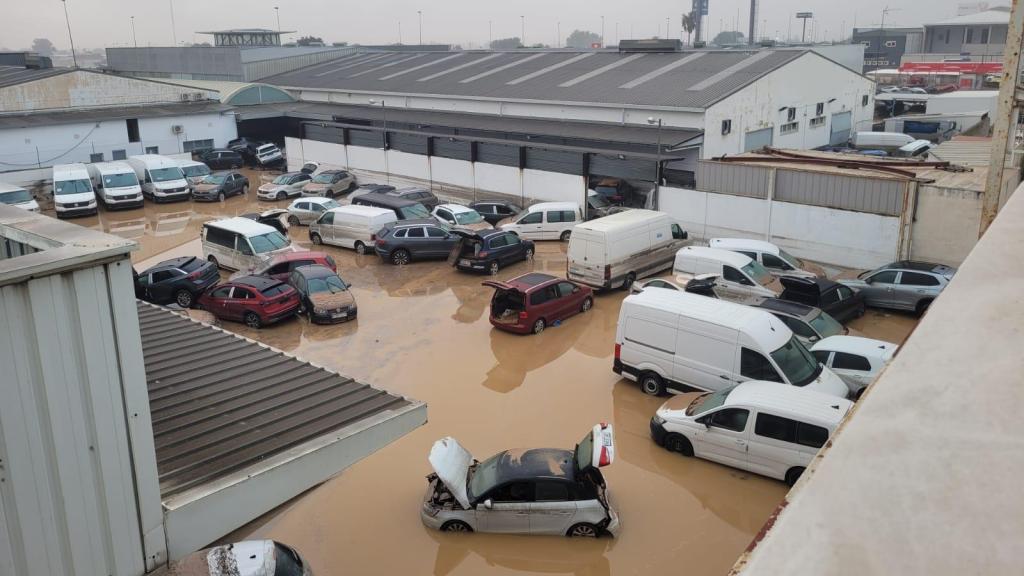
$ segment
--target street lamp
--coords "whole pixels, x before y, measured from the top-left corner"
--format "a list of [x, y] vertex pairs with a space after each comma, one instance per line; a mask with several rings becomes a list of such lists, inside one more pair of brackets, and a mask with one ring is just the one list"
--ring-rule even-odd
[[280, 35], [281, 30], [279, 8], [278, 6], [274, 6], [275, 13], [277, 25], [277, 30]]
[[601, 47], [604, 48], [606, 44], [605, 37], [605, 17], [603, 14], [601, 17]]
[[657, 158], [656, 175], [655, 198], [655, 206], [657, 201], [657, 194], [660, 190], [660, 186], [662, 163], [661, 155], [662, 153], [662, 142], [661, 138], [662, 120], [661, 118], [648, 117], [647, 121], [649, 125], [657, 125]]
[[521, 40], [521, 45], [524, 49], [526, 47], [525, 36], [525, 16], [521, 15], [521, 35], [520, 42]]
[[419, 39], [419, 45], [423, 46], [422, 31], [422, 12], [423, 11], [419, 10], [417, 12], [418, 16], [419, 34], [418, 33]]
[[174, 15], [173, 0], [168, 0], [169, 4], [172, 35], [173, 45], [176, 46], [178, 45], [176, 37], [176, 28]]
[[385, 101], [382, 99], [379, 101], [375, 99], [369, 99], [368, 103], [372, 106], [376, 106], [378, 102], [382, 109], [383, 119], [383, 146], [387, 183], [390, 184], [390, 174], [388, 154], [388, 146], [386, 108]]
[[76, 68], [78, 67], [76, 54], [74, 46], [69, 17], [66, 5], [66, 0], [62, 0], [69, 36], [73, 59], [74, 67]]
[[130, 20], [132, 36], [134, 47], [136, 48], [138, 47], [137, 42], [135, 27], [134, 20], [135, 20], [135, 16], [130, 16]]

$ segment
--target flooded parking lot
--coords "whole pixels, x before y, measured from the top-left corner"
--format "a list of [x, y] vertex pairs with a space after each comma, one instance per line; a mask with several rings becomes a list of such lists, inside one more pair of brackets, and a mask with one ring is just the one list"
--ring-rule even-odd
[[[493, 330], [486, 317], [492, 289], [480, 286], [484, 277], [459, 273], [443, 262], [420, 262], [398, 268], [344, 249], [322, 247], [337, 260], [339, 273], [351, 286], [359, 306], [359, 319], [335, 326], [313, 326], [303, 317], [261, 331], [226, 321], [222, 327], [358, 379], [429, 403], [429, 423], [233, 537], [272, 537], [299, 548], [318, 574], [509, 574], [513, 573], [626, 574], [665, 571], [710, 575], [726, 572], [788, 490], [783, 483], [701, 460], [683, 458], [653, 444], [647, 423], [662, 400], [643, 395], [634, 384], [620, 379], [611, 371], [615, 328], [623, 292], [599, 294], [594, 308], [536, 336], [517, 336]], [[592, 425], [604, 421], [616, 426], [617, 462], [604, 472], [622, 524], [620, 538], [591, 541], [519, 536], [443, 534], [426, 529], [419, 520], [419, 509], [430, 467], [426, 456], [435, 439], [452, 435], [479, 458], [514, 447], [571, 448]], [[198, 236], [203, 221], [287, 205], [255, 201], [255, 185], [247, 198], [235, 197], [223, 203], [147, 205], [144, 209], [75, 220], [80, 224], [138, 240], [142, 248], [132, 257], [138, 268], [173, 255], [201, 255]], [[911, 317], [870, 312], [852, 326], [869, 336], [902, 342], [915, 323]], [[535, 260], [510, 267], [498, 274], [504, 280], [532, 270], [565, 275], [565, 243], [540, 242]], [[302, 247], [311, 248], [305, 228], [292, 228], [291, 238]]]

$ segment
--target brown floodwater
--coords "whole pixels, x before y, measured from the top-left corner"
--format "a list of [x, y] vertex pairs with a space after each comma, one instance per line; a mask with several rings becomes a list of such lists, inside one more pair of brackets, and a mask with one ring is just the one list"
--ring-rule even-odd
[[[339, 273], [351, 286], [361, 311], [356, 321], [334, 326], [315, 326], [300, 318], [257, 331], [229, 321], [221, 326], [384, 389], [428, 402], [429, 423], [235, 534], [231, 538], [269, 537], [285, 542], [300, 550], [318, 574], [573, 574], [588, 575], [657, 573], [725, 574], [787, 492], [783, 483], [705, 461], [666, 452], [651, 441], [647, 424], [662, 400], [649, 397], [611, 372], [615, 327], [623, 292], [599, 294], [594, 308], [536, 336], [516, 336], [492, 329], [486, 316], [492, 290], [479, 285], [486, 278], [457, 272], [443, 262], [419, 262], [399, 268], [341, 248], [323, 247], [338, 261]], [[598, 421], [615, 425], [618, 459], [604, 472], [622, 524], [619, 538], [582, 541], [560, 538], [477, 534], [442, 534], [423, 527], [418, 516], [430, 468], [426, 455], [435, 439], [453, 435], [480, 460], [506, 448], [571, 448]], [[141, 248], [132, 258], [140, 268], [169, 256], [202, 254], [197, 238], [203, 220], [273, 207], [275, 203], [258, 203], [252, 198], [233, 198], [222, 204], [147, 205], [134, 213], [101, 213], [93, 225], [109, 232], [124, 231], [133, 217]], [[565, 243], [539, 242], [536, 259], [501, 271], [503, 280], [532, 270], [565, 275]], [[913, 318], [872, 313], [854, 325], [866, 335], [901, 341], [913, 326]], [[310, 248], [304, 227], [291, 230], [293, 241]]]

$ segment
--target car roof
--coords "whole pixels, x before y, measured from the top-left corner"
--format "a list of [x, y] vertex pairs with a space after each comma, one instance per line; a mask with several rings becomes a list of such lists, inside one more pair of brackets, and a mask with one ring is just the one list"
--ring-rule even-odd
[[787, 282], [812, 284], [817, 286], [822, 295], [830, 289], [842, 285], [834, 281], [826, 278], [816, 277], [811, 278], [792, 276], [782, 276], [779, 281], [788, 289]]
[[534, 272], [525, 274], [515, 278], [505, 281], [505, 284], [525, 292], [534, 287], [553, 281], [560, 280], [560, 278], [547, 274]]
[[109, 173], [127, 173], [129, 172], [134, 173], [134, 169], [125, 161], [111, 161], [107, 162], [102, 162], [92, 163], [92, 166], [101, 172], [107, 171]]
[[420, 203], [411, 200], [407, 200], [397, 196], [391, 195], [387, 193], [371, 192], [358, 197], [352, 202], [375, 202], [393, 208], [400, 208], [415, 205]]
[[390, 192], [391, 195], [402, 195], [411, 193], [426, 192], [431, 192], [427, 189], [422, 187], [406, 187], [404, 188], [396, 189]]
[[215, 149], [210, 149], [204, 152], [204, 154], [206, 154], [216, 152], [225, 152], [229, 153], [238, 154], [239, 153], [235, 150], [228, 148], [213, 148]]
[[898, 261], [890, 264], [885, 267], [887, 269], [898, 269], [920, 271], [941, 274], [954, 270], [953, 268], [940, 264], [916, 261]]
[[812, 315], [817, 309], [814, 307], [795, 302], [771, 298], [765, 299], [754, 306], [799, 317], [804, 317]]
[[209, 227], [215, 227], [230, 231], [247, 235], [259, 235], [276, 232], [275, 228], [246, 217], [239, 216], [205, 223], [204, 226]]
[[853, 404], [848, 400], [806, 388], [765, 381], [748, 381], [734, 387], [722, 405], [727, 407], [737, 405], [754, 407], [784, 417], [795, 417], [803, 421], [812, 420], [835, 427], [840, 423]]
[[469, 207], [463, 205], [455, 204], [440, 204], [434, 209], [445, 209], [450, 211], [454, 213], [465, 213], [470, 212], [475, 210]]
[[374, 206], [369, 206], [354, 204], [349, 204], [347, 205], [343, 205], [329, 209], [330, 212], [354, 214], [363, 215], [369, 217], [374, 217], [389, 214], [394, 215], [394, 211], [390, 209]]
[[868, 338], [843, 335], [838, 335], [825, 338], [816, 343], [811, 347], [811, 351], [834, 351], [845, 352], [870, 357], [886, 359], [892, 356], [898, 348], [896, 344], [880, 340]]
[[709, 241], [710, 247], [731, 250], [749, 250], [776, 255], [780, 253], [780, 248], [776, 245], [767, 241], [738, 238], [713, 238]]
[[576, 230], [589, 230], [601, 232], [606, 232], [610, 230], [656, 220], [671, 219], [669, 215], [663, 212], [643, 209], [632, 209], [599, 218], [576, 225]]
[[529, 212], [533, 212], [545, 210], [572, 210], [574, 211], [579, 210], [579, 205], [572, 202], [542, 202], [540, 203], [535, 203], [528, 207]]
[[324, 170], [315, 175], [332, 174], [347, 174], [347, 170], [337, 169], [327, 169], [329, 170]]
[[279, 175], [277, 176], [288, 176], [305, 175], [309, 175], [304, 172], [300, 171], [289, 171], [291, 172], [286, 172]]
[[488, 204], [500, 205], [509, 206], [514, 206], [518, 207], [519, 205], [515, 202], [503, 200], [479, 200], [479, 201], [470, 202], [469, 206], [472, 207], [477, 205]]
[[724, 249], [698, 246], [686, 246], [678, 251], [676, 255], [687, 254], [696, 257], [718, 261], [736, 268], [741, 268], [753, 262], [749, 257], [739, 253]]
[[196, 161], [192, 160], [179, 159], [175, 160], [180, 167], [201, 166], [205, 166], [205, 164], [201, 162]]
[[496, 455], [497, 461], [496, 473], [498, 484], [517, 480], [526, 480], [540, 478], [562, 478], [568, 480], [573, 480], [575, 476], [574, 454], [571, 450], [544, 448], [528, 449], [506, 450]]
[[168, 268], [179, 268], [197, 259], [193, 256], [184, 256], [182, 257], [165, 260], [145, 270], [143, 273], [152, 272]]
[[317, 264], [311, 264], [298, 267], [293, 270], [293, 272], [298, 272], [305, 277], [316, 277], [333, 276], [338, 275], [332, 270], [325, 266]]
[[425, 226], [426, 225], [441, 227], [440, 223], [436, 220], [432, 218], [417, 218], [415, 219], [409, 219], [397, 221], [392, 224], [392, 228]]
[[276, 285], [282, 284], [282, 282], [273, 278], [262, 276], [244, 276], [230, 281], [229, 284], [237, 284], [251, 287], [261, 291]]
[[319, 197], [315, 196], [310, 196], [308, 197], [304, 197], [293, 200], [292, 205], [298, 202], [309, 202], [315, 204], [325, 204], [331, 202], [338, 202], [332, 198]]

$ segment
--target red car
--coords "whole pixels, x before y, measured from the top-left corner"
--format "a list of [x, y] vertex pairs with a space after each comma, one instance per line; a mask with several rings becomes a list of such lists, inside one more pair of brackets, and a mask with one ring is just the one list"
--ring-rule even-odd
[[300, 297], [298, 292], [286, 283], [268, 277], [246, 276], [217, 285], [205, 292], [198, 300], [199, 308], [210, 312], [219, 318], [244, 322], [249, 327], [256, 328], [283, 320], [295, 315], [300, 306]]
[[529, 273], [504, 282], [488, 281], [482, 284], [496, 289], [491, 302], [490, 322], [494, 327], [511, 332], [525, 334], [530, 333], [539, 334], [549, 325], [578, 313], [587, 312], [593, 305], [593, 294], [591, 288], [571, 281], [540, 273]]
[[337, 273], [335, 260], [329, 255], [323, 252], [315, 251], [300, 251], [280, 254], [274, 257], [251, 273], [239, 273], [238, 277], [250, 275], [255, 276], [263, 276], [286, 282], [288, 281], [292, 271], [298, 267], [317, 264], [328, 268]]

